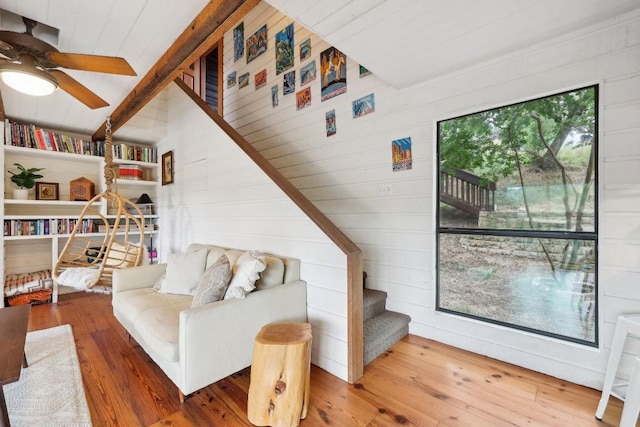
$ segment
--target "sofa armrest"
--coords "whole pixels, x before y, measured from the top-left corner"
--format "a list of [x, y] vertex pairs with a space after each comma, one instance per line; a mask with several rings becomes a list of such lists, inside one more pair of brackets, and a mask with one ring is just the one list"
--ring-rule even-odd
[[186, 395], [251, 365], [255, 336], [264, 325], [274, 322], [307, 322], [306, 293], [306, 285], [304, 281], [297, 280], [279, 286], [252, 292], [244, 299], [225, 300], [185, 310], [180, 313], [179, 354], [182, 384], [178, 386]]
[[113, 295], [124, 291], [136, 289], [152, 287], [165, 272], [166, 268], [166, 264], [153, 264], [123, 269], [115, 269], [113, 272], [112, 289]]

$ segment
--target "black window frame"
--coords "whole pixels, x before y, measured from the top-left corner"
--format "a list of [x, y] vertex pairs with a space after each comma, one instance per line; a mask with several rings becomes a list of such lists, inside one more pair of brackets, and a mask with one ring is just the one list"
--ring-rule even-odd
[[[436, 298], [435, 303], [436, 312], [446, 313], [462, 317], [549, 337], [569, 342], [599, 348], [599, 311], [600, 307], [599, 294], [599, 258], [598, 254], [599, 230], [599, 197], [600, 187], [599, 164], [600, 160], [599, 143], [599, 133], [600, 119], [599, 115], [600, 101], [600, 86], [596, 83], [529, 99], [522, 101], [506, 104], [440, 120], [436, 124], [436, 189], [437, 193], [435, 247]], [[441, 126], [443, 122], [507, 107], [521, 105], [533, 101], [591, 88], [594, 89], [594, 131], [592, 143], [595, 151], [594, 168], [594, 232], [580, 232], [562, 231], [470, 228], [448, 227], [441, 227], [440, 220], [441, 160], [440, 155], [441, 139]], [[515, 237], [545, 238], [563, 240], [587, 240], [593, 242], [594, 252], [594, 272], [595, 276], [594, 297], [594, 340], [590, 341], [529, 327], [441, 307], [440, 294], [440, 235], [473, 235]]]

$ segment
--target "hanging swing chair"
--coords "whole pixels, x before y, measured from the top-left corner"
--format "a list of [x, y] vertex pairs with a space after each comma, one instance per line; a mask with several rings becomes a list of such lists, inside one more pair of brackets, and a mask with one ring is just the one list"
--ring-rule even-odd
[[[110, 190], [116, 176], [114, 167], [110, 119], [108, 118], [106, 127], [104, 176], [107, 190], [89, 200], [80, 215], [66, 244], [58, 259], [52, 275], [60, 285], [97, 292], [110, 293], [113, 271], [117, 269], [137, 266], [142, 263], [144, 250], [144, 215], [135, 203]], [[116, 213], [107, 217], [101, 208], [105, 205], [115, 208]]]

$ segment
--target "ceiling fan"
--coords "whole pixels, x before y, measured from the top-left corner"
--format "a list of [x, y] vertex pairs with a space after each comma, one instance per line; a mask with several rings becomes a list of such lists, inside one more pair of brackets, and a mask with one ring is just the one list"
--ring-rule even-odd
[[0, 31], [0, 76], [7, 85], [30, 95], [44, 95], [52, 93], [58, 87], [65, 91], [90, 108], [94, 109], [109, 106], [107, 102], [57, 67], [79, 70], [122, 75], [136, 76], [135, 72], [125, 59], [118, 57], [114, 57], [60, 52], [53, 46], [33, 36], [32, 30], [38, 22], [23, 17], [26, 29], [25, 33], [20, 33], [12, 31]]

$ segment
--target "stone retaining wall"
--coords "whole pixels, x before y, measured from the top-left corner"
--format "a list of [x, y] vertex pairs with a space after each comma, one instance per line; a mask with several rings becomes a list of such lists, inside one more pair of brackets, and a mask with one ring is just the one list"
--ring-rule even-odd
[[[542, 247], [543, 243], [554, 262], [561, 262], [566, 244], [570, 244], [574, 241], [564, 240], [541, 239], [521, 237], [462, 235], [460, 241], [461, 245], [467, 250], [474, 252], [522, 257], [543, 261], [548, 260]], [[478, 227], [493, 229], [497, 228], [506, 229], [529, 229], [529, 222], [526, 212], [489, 212], [483, 211], [480, 215]], [[564, 230], [565, 218], [563, 213], [533, 213], [535, 230]], [[583, 228], [588, 231], [593, 229], [593, 216], [583, 218]], [[580, 247], [579, 259], [589, 255], [590, 247]], [[571, 221], [575, 226], [575, 217]]]

